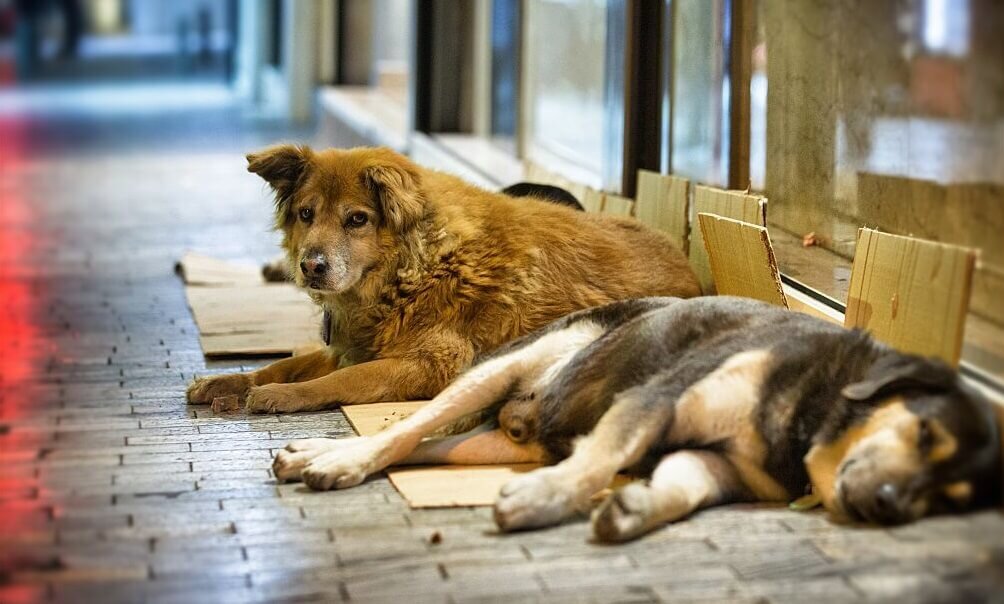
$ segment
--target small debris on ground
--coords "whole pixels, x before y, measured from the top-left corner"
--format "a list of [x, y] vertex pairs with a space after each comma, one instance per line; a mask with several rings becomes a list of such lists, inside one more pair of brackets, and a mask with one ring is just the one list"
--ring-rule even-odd
[[802, 243], [803, 247], [811, 247], [816, 245], [819, 243], [815, 232], [810, 232], [804, 235], [803, 234]]
[[442, 535], [439, 531], [435, 531], [429, 536], [428, 540], [429, 544], [434, 545], [439, 545], [442, 541]]

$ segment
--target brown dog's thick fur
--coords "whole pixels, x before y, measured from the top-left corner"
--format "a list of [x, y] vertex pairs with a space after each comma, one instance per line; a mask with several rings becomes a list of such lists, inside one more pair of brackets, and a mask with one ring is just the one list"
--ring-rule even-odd
[[197, 380], [187, 391], [190, 403], [209, 403], [216, 397], [235, 394], [246, 400], [249, 411], [272, 412], [317, 409], [333, 404], [431, 398], [478, 357], [569, 312], [627, 298], [647, 296], [697, 296], [700, 290], [684, 256], [667, 238], [633, 220], [586, 213], [544, 201], [517, 199], [478, 188], [447, 174], [425, 169], [389, 149], [313, 150], [283, 144], [248, 156], [249, 170], [262, 176], [276, 192], [277, 224], [284, 234], [283, 244], [298, 284], [333, 315], [332, 344], [324, 351], [286, 359], [249, 374], [232, 374]]

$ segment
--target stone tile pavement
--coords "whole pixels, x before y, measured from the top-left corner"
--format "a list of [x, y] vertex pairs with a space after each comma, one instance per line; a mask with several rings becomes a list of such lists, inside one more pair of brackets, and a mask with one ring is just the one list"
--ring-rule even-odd
[[224, 256], [267, 258], [275, 252], [267, 198], [257, 180], [244, 172], [242, 152], [274, 139], [312, 136], [247, 121], [223, 92], [215, 91], [206, 102], [180, 112], [167, 105], [124, 116], [63, 102], [57, 109], [0, 110], [0, 513], [0, 602], [258, 602], [289, 601], [492, 602], [695, 602], [1004, 601], [1004, 518], [997, 512], [931, 520], [892, 530], [837, 527], [818, 514], [761, 506], [736, 506], [705, 512], [632, 544], [616, 547], [591, 544], [585, 522], [519, 535], [496, 535], [488, 509], [410, 510], [383, 477], [343, 492], [311, 493], [299, 485], [277, 485], [269, 470], [271, 457], [289, 438], [352, 433], [340, 411], [282, 416], [215, 416], [205, 407], [186, 407], [182, 392], [194, 373], [240, 369], [242, 364], [205, 364], [172, 262], [189, 246]]

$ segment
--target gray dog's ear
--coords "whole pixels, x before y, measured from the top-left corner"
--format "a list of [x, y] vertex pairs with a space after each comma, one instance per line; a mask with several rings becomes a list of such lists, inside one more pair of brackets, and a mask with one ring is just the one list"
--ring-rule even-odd
[[946, 391], [954, 387], [957, 377], [954, 370], [941, 361], [916, 356], [897, 353], [889, 353], [875, 362], [862, 380], [844, 387], [841, 392], [842, 396], [851, 401], [867, 401], [892, 392], [913, 389], [935, 392]]
[[425, 202], [421, 187], [420, 176], [414, 166], [403, 157], [388, 153], [387, 157], [367, 167], [363, 172], [363, 181], [378, 205], [387, 224], [396, 232], [404, 232], [416, 224], [424, 214]]
[[246, 156], [248, 163], [247, 170], [260, 176], [267, 182], [275, 192], [277, 209], [281, 211], [288, 203], [299, 186], [306, 172], [313, 153], [310, 147], [285, 144], [271, 147], [255, 153], [251, 153]]

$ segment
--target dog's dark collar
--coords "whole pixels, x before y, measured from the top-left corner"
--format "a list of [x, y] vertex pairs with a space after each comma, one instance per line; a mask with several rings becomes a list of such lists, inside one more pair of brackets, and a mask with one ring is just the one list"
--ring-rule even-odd
[[328, 310], [324, 310], [322, 315], [321, 330], [321, 336], [324, 343], [328, 347], [331, 343], [331, 335], [332, 321], [331, 312]]

